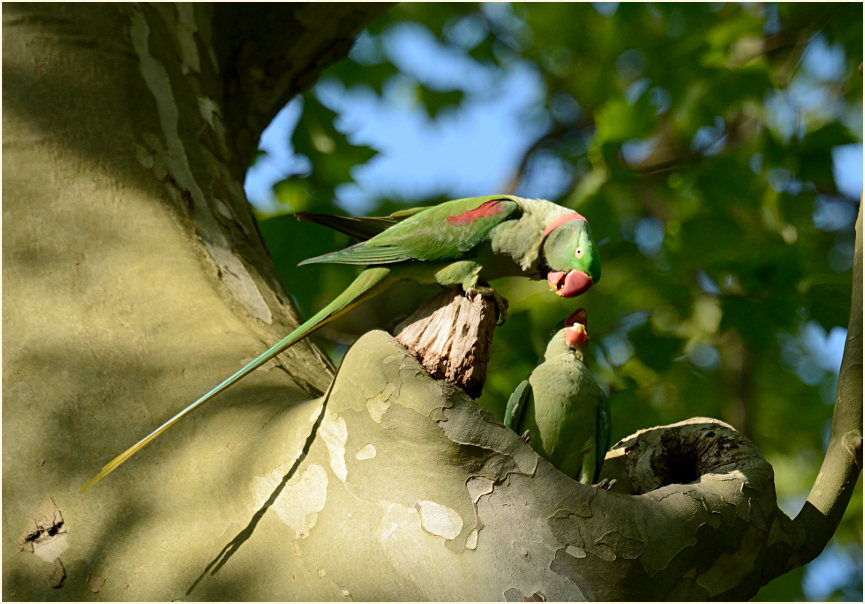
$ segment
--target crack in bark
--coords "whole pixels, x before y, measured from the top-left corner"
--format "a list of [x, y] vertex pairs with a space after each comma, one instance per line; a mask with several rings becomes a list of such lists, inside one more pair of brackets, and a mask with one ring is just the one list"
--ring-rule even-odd
[[317, 434], [326, 413], [329, 390], [322, 399], [322, 405], [315, 422], [297, 458], [266, 501], [252, 517], [246, 527], [231, 540], [204, 569], [186, 591], [187, 597], [208, 573], [214, 577], [228, 561], [252, 535], [260, 521], [275, 502], [307, 456], [316, 439]]

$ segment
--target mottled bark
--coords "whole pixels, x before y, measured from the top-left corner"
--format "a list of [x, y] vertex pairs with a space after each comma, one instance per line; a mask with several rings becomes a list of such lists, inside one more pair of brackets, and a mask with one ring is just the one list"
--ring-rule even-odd
[[[602, 476], [618, 478], [612, 492], [582, 485], [559, 472], [458, 388], [430, 376], [404, 347], [382, 331], [365, 334], [346, 355], [331, 390], [322, 401], [315, 437], [297, 465], [281, 467], [256, 482], [263, 513], [257, 548], [290, 547], [294, 554], [283, 559], [284, 569], [303, 596], [311, 599], [348, 597], [364, 600], [518, 600], [535, 595], [547, 600], [739, 599], [748, 597], [773, 576], [766, 573], [766, 560], [775, 550], [794, 551], [802, 535], [776, 506], [772, 468], [747, 439], [720, 421], [698, 417], [675, 425], [644, 430], [619, 442], [609, 454]], [[226, 578], [202, 575], [196, 589], [217, 591]], [[190, 593], [203, 598], [208, 591]]]

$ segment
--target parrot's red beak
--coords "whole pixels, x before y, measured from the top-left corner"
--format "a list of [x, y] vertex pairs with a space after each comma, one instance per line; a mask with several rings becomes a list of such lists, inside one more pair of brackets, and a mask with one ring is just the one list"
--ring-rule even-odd
[[588, 340], [588, 335], [584, 325], [576, 322], [575, 324], [567, 327], [564, 335], [567, 343], [571, 348], [575, 349], [582, 348]]
[[573, 269], [566, 273], [559, 271], [550, 271], [547, 275], [548, 282], [552, 290], [558, 295], [565, 298], [572, 297], [580, 295], [589, 289], [593, 284], [591, 278], [584, 272]]

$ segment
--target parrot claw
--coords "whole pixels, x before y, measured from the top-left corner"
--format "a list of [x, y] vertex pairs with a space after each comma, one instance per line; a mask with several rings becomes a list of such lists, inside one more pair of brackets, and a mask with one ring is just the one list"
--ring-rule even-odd
[[602, 489], [609, 492], [616, 483], [616, 479], [609, 479], [605, 478], [601, 480], [596, 484], [592, 486], [596, 488]]
[[527, 428], [520, 436], [521, 440], [523, 440], [526, 444], [530, 445], [531, 441], [529, 430]]
[[480, 295], [484, 297], [491, 298], [496, 306], [497, 314], [499, 318], [496, 325], [500, 326], [504, 324], [508, 317], [508, 301], [504, 298], [493, 288], [489, 286], [479, 285], [475, 285], [465, 290], [466, 296]]

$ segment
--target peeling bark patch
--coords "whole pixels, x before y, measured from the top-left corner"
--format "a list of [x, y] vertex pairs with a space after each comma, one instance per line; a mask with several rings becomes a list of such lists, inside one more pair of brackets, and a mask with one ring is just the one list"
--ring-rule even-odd
[[494, 481], [484, 476], [472, 476], [467, 479], [466, 486], [473, 503], [477, 503], [481, 496], [491, 493], [494, 487]]
[[[196, 206], [203, 207], [207, 205], [207, 200], [193, 173], [186, 150], [181, 142], [178, 103], [174, 95], [171, 78], [165, 67], [150, 50], [150, 28], [140, 8], [133, 8], [128, 11], [131, 23], [130, 34], [133, 48], [138, 59], [140, 72], [155, 101], [159, 118], [158, 126], [167, 145], [154, 136], [145, 141], [152, 146], [155, 156], [168, 166], [170, 171], [164, 180], [170, 183], [192, 212]], [[230, 244], [220, 235], [218, 229], [208, 229], [214, 242], [202, 237], [205, 247], [218, 267], [224, 285], [246, 310], [264, 323], [271, 324], [273, 319], [271, 312], [253, 279], [240, 260], [232, 253]], [[201, 69], [194, 33], [194, 14], [190, 7], [179, 9], [179, 18], [189, 20], [183, 33], [183, 27], [178, 28], [179, 34], [178, 42], [181, 58], [181, 70], [187, 73]], [[196, 217], [201, 221], [216, 223], [206, 212], [199, 212]], [[150, 161], [139, 154], [139, 161]], [[199, 107], [200, 112], [206, 112], [208, 107]]]
[[516, 602], [520, 601], [525, 602], [543, 602], [547, 600], [544, 595], [537, 591], [528, 596], [524, 596], [521, 591], [515, 588], [509, 588], [503, 594], [506, 601], [512, 602]]
[[588, 555], [585, 550], [579, 547], [572, 545], [568, 545], [565, 549], [566, 553], [574, 557], [575, 558], [580, 559], [584, 558]]
[[426, 531], [434, 535], [441, 536], [449, 540], [453, 539], [461, 533], [463, 526], [463, 522], [460, 516], [455, 510], [432, 501], [418, 501], [415, 507], [419, 510], [422, 528]]
[[523, 596], [522, 592], [515, 588], [508, 588], [503, 594], [505, 601], [514, 602], [523, 601]]
[[152, 152], [142, 145], [136, 143], [135, 145], [134, 152], [137, 160], [145, 169], [149, 170], [154, 167], [154, 158]]
[[[384, 414], [388, 412], [392, 403], [400, 398], [401, 382], [398, 378], [393, 381], [386, 381], [390, 378], [397, 377], [388, 375], [385, 379], [384, 385], [379, 385], [364, 393], [367, 398], [366, 405], [367, 410], [372, 420], [377, 423], [381, 423]], [[393, 361], [387, 361], [392, 357], [387, 357], [383, 363], [385, 365], [393, 363]]]
[[324, 441], [330, 456], [330, 466], [335, 475], [344, 483], [347, 476], [347, 469], [345, 461], [345, 446], [348, 436], [348, 432], [345, 420], [333, 412], [328, 412], [319, 429], [319, 433]]
[[52, 499], [47, 499], [41, 506], [32, 520], [32, 525], [20, 539], [18, 545], [19, 550], [33, 553], [46, 562], [53, 563], [69, 547], [67, 539], [68, 529], [63, 519], [61, 512]]
[[379, 396], [384, 401], [388, 401], [395, 397], [393, 396], [399, 397], [399, 385], [393, 382], [388, 382], [385, 386], [381, 392]]
[[[328, 481], [325, 469], [318, 464], [311, 464], [299, 478], [292, 478], [271, 506], [281, 521], [295, 531], [295, 538], [300, 539], [307, 537], [317, 521], [318, 513], [325, 507]], [[253, 509], [259, 509], [268, 499], [274, 490], [281, 482], [287, 469], [280, 467], [267, 476], [254, 479], [252, 485], [254, 497]]]
[[575, 566], [575, 558], [569, 554], [563, 548], [557, 550], [554, 558], [550, 565], [550, 570], [572, 581], [573, 583], [578, 584], [579, 580], [579, 576], [576, 571]]
[[611, 560], [617, 556], [626, 559], [637, 559], [642, 553], [645, 548], [645, 544], [643, 541], [623, 535], [620, 531], [611, 531], [606, 533], [597, 541], [602, 559], [606, 559], [603, 554], [608, 552], [612, 556]]
[[856, 465], [861, 471], [862, 463], [862, 434], [857, 430], [849, 430], [842, 436], [842, 444], [856, 464]]
[[382, 417], [388, 410], [390, 406], [389, 402], [380, 398], [372, 398], [367, 401], [366, 407], [372, 420], [377, 423], [381, 423]]
[[[440, 407], [444, 418], [438, 421], [442, 430], [451, 441], [461, 445], [477, 447], [500, 454], [494, 458], [503, 464], [514, 465], [510, 468], [500, 467], [494, 471], [500, 477], [509, 471], [517, 471], [521, 474], [532, 475], [536, 472], [540, 457], [529, 447], [522, 442], [514, 432], [497, 421], [487, 421], [492, 416], [489, 412], [478, 406], [458, 405], [454, 407]], [[478, 427], [475, 417], [481, 417], [490, 426]]]
[[753, 528], [749, 528], [740, 542], [741, 546], [737, 551], [724, 553], [720, 555], [713, 566], [707, 571], [696, 577], [695, 583], [706, 590], [708, 596], [713, 597], [727, 590], [731, 584], [736, 584], [745, 580], [757, 567], [757, 559], [761, 551], [765, 536], [763, 532]]
[[359, 450], [355, 457], [358, 460], [364, 460], [371, 459], [375, 457], [377, 452], [373, 444], [367, 444]]
[[199, 112], [202, 118], [214, 131], [216, 127], [215, 120], [215, 116], [219, 113], [219, 108], [217, 104], [213, 99], [206, 97], [198, 97], [197, 101], [198, 101]]
[[177, 42], [178, 51], [182, 64], [182, 69], [184, 75], [201, 72], [201, 65], [195, 35], [198, 31], [195, 19], [194, 9], [191, 5], [177, 4], [174, 9], [177, 11], [179, 27], [175, 30], [175, 38]]
[[90, 575], [87, 580], [87, 587], [90, 592], [95, 593], [99, 593], [106, 582], [106, 578], [96, 575]]
[[[549, 567], [550, 571], [557, 574], [571, 582], [577, 593], [571, 596], [573, 600], [590, 601], [598, 601], [602, 599], [590, 593], [584, 593], [583, 587], [588, 585], [584, 575], [587, 571], [591, 573], [593, 572], [590, 567], [586, 566], [575, 558], [566, 552], [564, 548], [556, 550], [554, 559], [550, 562]], [[581, 572], [577, 570], [581, 567]]]
[[65, 569], [59, 557], [53, 560], [53, 567], [51, 575], [49, 577], [49, 583], [52, 588], [57, 589], [61, 588], [67, 577]]
[[612, 562], [616, 560], [617, 556], [615, 551], [605, 544], [601, 543], [598, 544], [593, 553], [596, 557], [607, 562]]
[[592, 512], [587, 503], [578, 501], [573, 502], [579, 504], [579, 510], [570, 510], [558, 509], [548, 520], [548, 525], [553, 533], [559, 539], [565, 542], [572, 543], [580, 539], [580, 536], [578, 528], [581, 523], [581, 518], [592, 518]]
[[393, 502], [385, 510], [380, 525], [380, 541], [393, 571], [404, 579], [413, 583], [421, 582], [421, 578], [416, 575], [417, 571], [428, 575], [424, 568], [433, 568], [443, 562], [442, 553], [435, 545], [442, 543], [437, 536], [433, 536], [421, 529], [418, 506], [410, 508]]
[[477, 548], [479, 533], [477, 529], [473, 529], [469, 534], [466, 540], [465, 548], [469, 550], [474, 550]]
[[234, 215], [232, 211], [228, 205], [224, 202], [217, 198], [213, 198], [213, 206], [217, 213], [227, 220], [234, 220]]
[[202, 239], [205, 247], [219, 268], [220, 276], [223, 283], [248, 312], [266, 324], [271, 324], [273, 320], [271, 312], [253, 279], [241, 261], [228, 249], [210, 243], [207, 239]]

